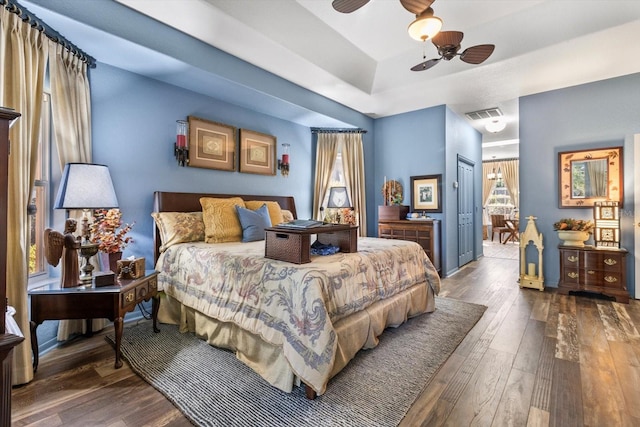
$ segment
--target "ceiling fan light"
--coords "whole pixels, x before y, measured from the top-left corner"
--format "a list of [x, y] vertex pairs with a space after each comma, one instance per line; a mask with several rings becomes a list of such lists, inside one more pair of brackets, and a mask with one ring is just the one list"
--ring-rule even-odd
[[433, 8], [429, 8], [421, 14], [409, 25], [408, 30], [409, 35], [414, 39], [418, 41], [425, 41], [432, 38], [440, 32], [443, 24], [441, 19], [433, 15]]
[[493, 133], [497, 133], [500, 132], [506, 128], [506, 124], [504, 121], [498, 120], [493, 120], [485, 125], [485, 129], [489, 132]]

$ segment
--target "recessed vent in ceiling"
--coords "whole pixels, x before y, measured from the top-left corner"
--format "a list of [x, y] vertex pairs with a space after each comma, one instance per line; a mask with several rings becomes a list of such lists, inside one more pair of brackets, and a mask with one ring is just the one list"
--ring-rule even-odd
[[497, 108], [492, 108], [465, 113], [466, 117], [471, 120], [481, 120], [495, 118], [500, 117], [503, 115], [500, 109], [496, 107]]

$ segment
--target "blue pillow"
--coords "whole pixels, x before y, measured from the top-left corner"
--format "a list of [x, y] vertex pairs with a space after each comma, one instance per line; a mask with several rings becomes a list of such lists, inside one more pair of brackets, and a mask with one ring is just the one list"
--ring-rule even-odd
[[263, 204], [259, 209], [253, 210], [247, 209], [237, 205], [236, 208], [243, 233], [242, 241], [247, 242], [263, 240], [265, 239], [265, 233], [264, 229], [272, 226], [267, 205]]

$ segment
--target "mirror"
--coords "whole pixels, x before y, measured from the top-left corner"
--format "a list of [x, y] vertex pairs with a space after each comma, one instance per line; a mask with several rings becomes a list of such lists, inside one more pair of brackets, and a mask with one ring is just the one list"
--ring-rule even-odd
[[622, 174], [622, 146], [602, 149], [565, 152], [559, 153], [559, 201], [560, 207], [592, 207], [595, 201], [616, 201], [622, 204], [623, 181]]

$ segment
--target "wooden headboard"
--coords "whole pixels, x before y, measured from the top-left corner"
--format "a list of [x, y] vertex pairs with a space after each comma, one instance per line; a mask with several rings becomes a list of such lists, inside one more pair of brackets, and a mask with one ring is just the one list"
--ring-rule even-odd
[[[239, 197], [246, 201], [254, 200], [267, 201], [277, 201], [281, 208], [291, 211], [294, 217], [297, 218], [294, 198], [290, 196], [241, 195], [229, 194], [195, 193], [171, 192], [155, 191], [153, 212], [193, 212], [202, 211], [202, 207], [200, 203], [200, 198], [205, 197], [225, 198], [234, 197]], [[160, 254], [159, 250], [161, 242], [159, 231], [154, 222], [154, 266]]]

